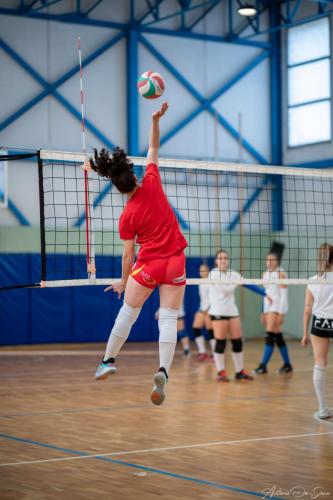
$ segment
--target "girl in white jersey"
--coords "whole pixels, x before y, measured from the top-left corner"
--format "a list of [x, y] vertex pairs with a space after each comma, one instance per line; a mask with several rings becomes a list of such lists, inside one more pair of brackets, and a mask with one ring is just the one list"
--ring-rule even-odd
[[[265, 286], [266, 293], [271, 299], [271, 304], [265, 296], [264, 300], [264, 306], [262, 316], [262, 322], [266, 329], [265, 345], [262, 359], [259, 365], [253, 372], [257, 374], [263, 374], [267, 373], [267, 365], [273, 353], [275, 342], [278, 347], [284, 363], [282, 367], [277, 371], [280, 373], [287, 373], [292, 372], [292, 366], [290, 362], [287, 346], [282, 333], [283, 324], [285, 315], [288, 309], [288, 291], [286, 286], [272, 283]], [[267, 271], [263, 274], [263, 279], [267, 281], [286, 278], [286, 274], [280, 266], [280, 259], [281, 255], [271, 252], [267, 255], [266, 262]]]
[[[217, 371], [217, 380], [224, 382], [229, 381], [225, 368], [224, 353], [226, 345], [227, 335], [230, 334], [232, 346], [232, 356], [236, 374], [235, 380], [253, 380], [253, 378], [244, 371], [243, 354], [242, 329], [239, 313], [235, 300], [235, 291], [238, 285], [230, 283], [231, 284], [218, 284], [209, 286], [209, 312], [213, 327], [214, 335], [216, 342], [214, 355], [214, 359]], [[223, 250], [217, 251], [215, 263], [217, 267], [212, 270], [208, 276], [212, 279], [219, 279], [231, 281], [241, 279], [241, 274], [229, 269], [229, 257], [227, 252]], [[251, 285], [246, 287], [260, 294], [265, 295], [264, 291], [258, 287]]]
[[[311, 340], [314, 356], [313, 382], [319, 405], [319, 410], [318, 414], [319, 418], [324, 419], [331, 418], [332, 414], [328, 409], [325, 400], [325, 374], [327, 365], [329, 345], [329, 341], [333, 338], [333, 284], [310, 284], [307, 288], [305, 297], [304, 320], [304, 332], [302, 340], [302, 346], [307, 347], [309, 338], [308, 328], [311, 315], [313, 315], [311, 333]], [[333, 246], [327, 243], [323, 243], [320, 247], [318, 255], [318, 274], [309, 279], [314, 279], [333, 280]]]
[[[201, 329], [205, 328], [207, 332], [208, 338], [211, 348], [212, 353], [214, 353], [216, 341], [214, 335], [210, 318], [208, 313], [209, 305], [209, 285], [201, 284], [199, 286], [199, 293], [200, 301], [199, 310], [195, 314], [192, 327], [194, 337], [198, 350], [197, 360], [201, 362], [210, 359], [210, 356], [206, 353], [205, 337]], [[209, 267], [205, 264], [201, 264], [199, 270], [200, 278], [208, 278], [209, 274]]]

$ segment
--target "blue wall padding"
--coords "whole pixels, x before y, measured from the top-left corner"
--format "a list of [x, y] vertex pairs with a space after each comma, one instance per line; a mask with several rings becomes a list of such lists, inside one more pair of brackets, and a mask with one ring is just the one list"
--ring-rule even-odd
[[[0, 344], [5, 345], [37, 343], [76, 342], [106, 342], [118, 311], [122, 303], [113, 292], [104, 293], [104, 287], [96, 286], [70, 287], [50, 289], [23, 289], [0, 292]], [[33, 254], [0, 254], [0, 286], [38, 282], [40, 278], [40, 256]], [[144, 306], [138, 319], [132, 330], [129, 340], [134, 342], [147, 341], [153, 341], [158, 339], [158, 327], [154, 314], [159, 306], [158, 292], [156, 290]], [[198, 287], [190, 286], [186, 288], [185, 303], [187, 332], [191, 335], [191, 325], [193, 316], [199, 305]], [[60, 270], [64, 263], [73, 269], [78, 266], [77, 256], [72, 256], [68, 265], [68, 258], [58, 256], [57, 261]], [[201, 258], [190, 258], [187, 265], [198, 270], [201, 262]], [[120, 266], [120, 258], [115, 256], [114, 261], [115, 266]], [[113, 257], [102, 257], [107, 260]]]

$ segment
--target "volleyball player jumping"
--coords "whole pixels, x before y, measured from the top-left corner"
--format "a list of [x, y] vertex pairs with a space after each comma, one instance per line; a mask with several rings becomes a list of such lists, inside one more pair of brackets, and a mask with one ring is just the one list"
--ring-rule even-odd
[[[119, 298], [125, 292], [124, 301], [113, 326], [106, 348], [105, 354], [95, 374], [95, 379], [100, 380], [116, 372], [115, 360], [121, 348], [127, 339], [131, 329], [139, 315], [143, 305], [155, 288], [159, 287], [160, 302], [159, 319], [159, 369], [154, 376], [154, 385], [151, 395], [151, 401], [159, 406], [165, 398], [165, 388], [177, 341], [177, 315], [183, 299], [186, 281], [184, 251], [187, 243], [180, 230], [177, 220], [164, 192], [158, 168], [158, 153], [160, 138], [159, 121], [169, 107], [166, 101], [157, 112], [153, 112], [146, 169], [141, 186], [133, 171], [134, 166], [121, 149], [116, 148], [111, 156], [104, 148], [98, 155], [95, 149], [94, 159], [89, 162], [91, 168], [100, 175], [111, 180], [119, 191], [127, 195], [128, 200], [119, 221], [119, 234], [124, 243], [122, 259], [122, 276], [119, 282], [106, 288], [105, 291], [112, 290], [117, 293]], [[141, 246], [134, 265], [135, 243]]]

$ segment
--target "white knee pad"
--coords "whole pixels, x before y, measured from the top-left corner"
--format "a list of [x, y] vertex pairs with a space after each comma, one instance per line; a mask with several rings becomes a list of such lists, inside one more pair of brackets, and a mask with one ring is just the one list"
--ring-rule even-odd
[[140, 313], [141, 308], [133, 308], [128, 305], [124, 302], [118, 314], [112, 330], [112, 333], [117, 336], [127, 339], [131, 328], [137, 319]]
[[160, 334], [159, 338], [159, 342], [167, 342], [176, 344], [177, 340], [177, 322], [178, 310], [171, 309], [167, 308], [159, 308], [159, 320], [158, 322]]

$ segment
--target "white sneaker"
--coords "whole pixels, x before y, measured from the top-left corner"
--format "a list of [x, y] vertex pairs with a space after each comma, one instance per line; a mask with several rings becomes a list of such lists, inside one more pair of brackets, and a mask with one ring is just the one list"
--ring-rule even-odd
[[151, 395], [151, 401], [156, 405], [161, 405], [163, 402], [165, 398], [165, 387], [167, 382], [167, 378], [164, 372], [160, 371], [154, 375], [154, 386]]
[[332, 417], [332, 414], [328, 408], [324, 408], [320, 410], [319, 409], [318, 416], [321, 419], [327, 419]]
[[110, 375], [116, 373], [117, 369], [114, 365], [114, 363], [101, 363], [98, 367], [96, 372], [95, 375], [95, 380], [101, 380], [105, 379]]

